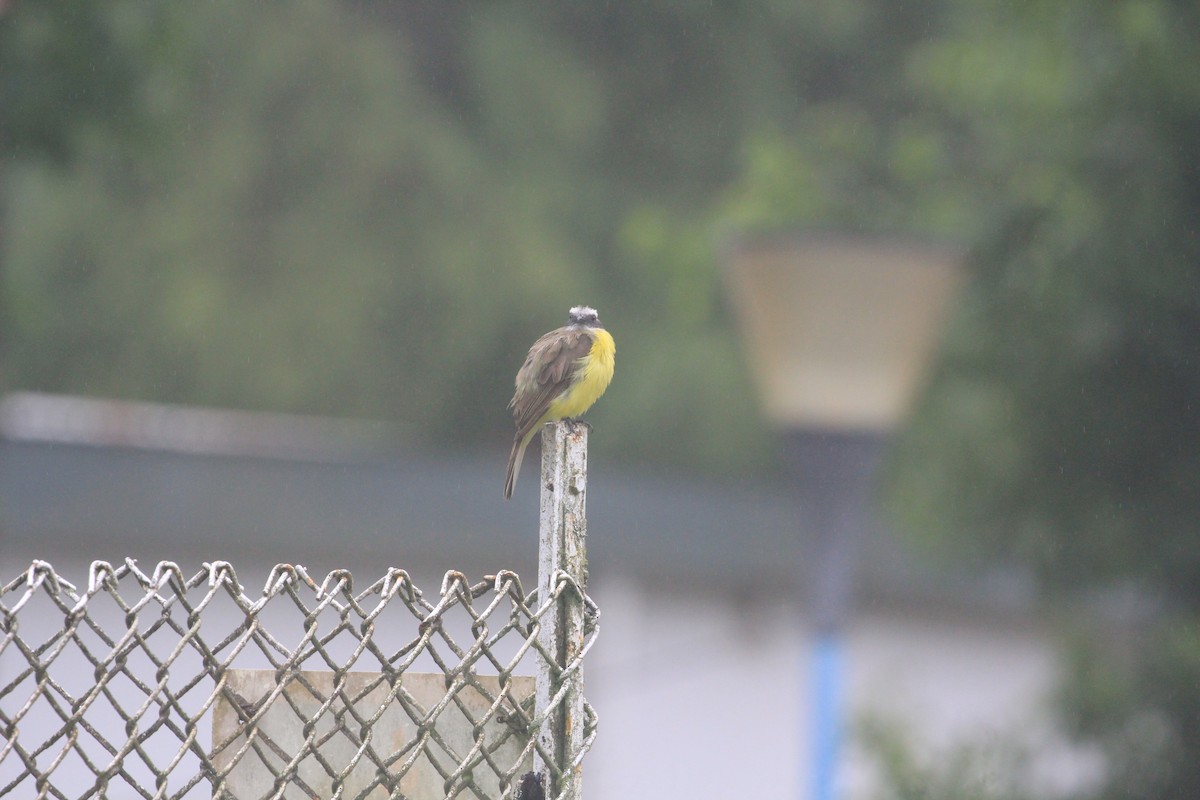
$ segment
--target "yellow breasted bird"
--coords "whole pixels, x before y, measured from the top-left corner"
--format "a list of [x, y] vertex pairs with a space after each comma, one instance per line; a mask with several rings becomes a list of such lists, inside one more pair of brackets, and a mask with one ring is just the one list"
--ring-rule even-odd
[[542, 336], [533, 344], [515, 379], [515, 392], [509, 406], [513, 410], [516, 432], [506, 471], [504, 498], [511, 497], [526, 447], [534, 435], [547, 422], [580, 417], [604, 393], [612, 378], [614, 370], [615, 344], [613, 338], [602, 326], [595, 309], [585, 306], [570, 308], [568, 324]]

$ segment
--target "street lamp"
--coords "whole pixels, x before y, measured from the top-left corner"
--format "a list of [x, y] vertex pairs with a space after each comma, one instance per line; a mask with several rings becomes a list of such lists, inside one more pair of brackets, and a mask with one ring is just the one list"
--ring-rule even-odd
[[875, 523], [872, 513], [873, 480], [889, 435], [901, 420], [927, 365], [948, 304], [958, 288], [961, 254], [957, 249], [902, 239], [793, 234], [741, 239], [731, 249], [727, 264], [728, 282], [753, 374], [769, 419], [781, 430], [787, 456], [794, 469], [803, 512], [814, 537], [807, 561], [812, 621], [812, 800], [833, 800], [841, 726], [840, 678], [843, 672], [843, 627], [852, 603], [855, 554], [864, 535]]

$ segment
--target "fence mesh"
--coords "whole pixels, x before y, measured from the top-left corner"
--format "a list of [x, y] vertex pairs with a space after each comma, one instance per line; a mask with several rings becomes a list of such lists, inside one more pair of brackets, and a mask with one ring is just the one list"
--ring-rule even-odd
[[[247, 798], [245, 786], [254, 785], [253, 797], [292, 798], [515, 798], [535, 759], [548, 776], [546, 797], [554, 797], [563, 770], [578, 764], [595, 736], [595, 714], [586, 703], [583, 746], [558, 760], [543, 750], [537, 733], [579, 677], [581, 660], [595, 637], [598, 611], [566, 573], [558, 574], [548, 597], [525, 592], [517, 574], [503, 571], [472, 585], [462, 573], [447, 572], [437, 596], [426, 597], [403, 570], [394, 569], [358, 592], [349, 572], [334, 571], [318, 583], [300, 566], [276, 565], [258, 597], [248, 596], [230, 564], [216, 561], [188, 578], [175, 563], [162, 562], [147, 574], [131, 560], [119, 565], [92, 563], [86, 588], [78, 588], [41, 561], [0, 588], [0, 796], [50, 798]], [[571, 662], [561, 664], [538, 640], [542, 621], [567, 603], [581, 603], [585, 613], [585, 647]], [[549, 707], [535, 709], [529, 677], [546, 669], [552, 689]], [[418, 787], [418, 775], [434, 778], [435, 792]]]

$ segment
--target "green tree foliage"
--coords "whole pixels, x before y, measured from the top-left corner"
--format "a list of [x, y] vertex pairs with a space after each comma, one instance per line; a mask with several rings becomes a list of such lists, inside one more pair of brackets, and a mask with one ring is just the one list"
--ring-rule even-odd
[[1104, 635], [1083, 638], [1064, 710], [1079, 736], [1106, 744], [1113, 770], [1105, 798], [1186, 798], [1200, 794], [1196, 633], [1200, 628], [1200, 417], [1196, 413], [1200, 385], [1200, 119], [1200, 14], [1194, 4], [1149, 0], [1012, 4], [979, 0], [947, 7], [939, 29], [909, 47], [893, 65], [891, 99], [861, 92], [817, 107], [795, 131], [763, 137], [747, 148], [745, 174], [727, 209], [740, 225], [822, 225], [947, 236], [970, 246], [971, 285], [943, 345], [940, 363], [891, 462], [890, 499], [897, 516], [941, 553], [1016, 559], [1033, 566], [1051, 594], [1133, 584], [1162, 608], [1133, 653], [1120, 657]]
[[105, 130], [124, 136], [145, 137], [153, 124], [153, 85], [141, 78], [148, 63], [163, 67], [170, 63], [163, 53], [170, 40], [172, 14], [167, 5], [133, 0], [116, 0], [110, 3], [60, 3], [31, 0], [0, 5], [0, 155], [28, 158], [47, 158], [61, 164], [74, 157], [79, 136]]
[[[1104, 798], [1186, 798], [1200, 793], [1199, 683], [1200, 577], [1200, 425], [1195, 411], [1200, 392], [1200, 244], [1200, 89], [1186, 76], [1200, 69], [1200, 19], [1193, 5], [1162, 2], [1078, 3], [1033, 7], [1011, 17], [986, 4], [971, 25], [980, 39], [945, 43], [922, 52], [918, 70], [980, 152], [981, 179], [997, 190], [998, 204], [975, 257], [976, 282], [932, 386], [900, 452], [895, 496], [910, 524], [949, 544], [967, 530], [969, 545], [1018, 557], [1036, 567], [1049, 591], [1133, 584], [1162, 605], [1130, 654], [1123, 654], [1103, 632], [1081, 641], [1063, 707], [1079, 736], [1104, 744], [1113, 771]], [[949, 73], [947, 66], [984, 58], [1004, 67], [984, 75], [978, 68]]]
[[180, 38], [181, 77], [171, 87], [179, 114], [168, 142], [154, 152], [102, 142], [85, 144], [76, 171], [13, 170], [9, 213], [8, 290], [14, 299], [9, 372], [26, 385], [109, 395], [360, 414], [392, 413], [424, 428], [472, 410], [473, 388], [463, 376], [496, 377], [490, 365], [502, 356], [496, 305], [507, 300], [515, 314], [565, 305], [587, 282], [571, 270], [570, 245], [545, 222], [544, 198], [496, 171], [423, 92], [393, 35], [326, 2], [282, 4], [213, 3], [195, 7]]
[[[1200, 252], [1194, 230], [1200, 207], [1200, 94], [1183, 75], [1199, 63], [1193, 13], [1166, 3], [1076, 3], [1001, 16], [989, 3], [967, 23], [980, 39], [939, 43], [918, 53], [914, 72], [974, 145], [978, 183], [996, 194], [974, 258], [976, 285], [947, 349], [941, 374], [911, 435], [913, 468], [905, 472], [916, 527], [989, 531], [993, 542], [1041, 566], [1047, 578], [1058, 585], [1135, 576], [1182, 588], [1200, 573], [1200, 549], [1192, 546], [1200, 498], [1189, 486], [1200, 473], [1200, 426], [1189, 408], [1200, 394], [1200, 293]], [[989, 488], [993, 503], [946, 503], [955, 490], [954, 464], [968, 464], [972, 478]], [[1004, 446], [993, 459], [985, 449], [963, 453], [956, 444], [975, 430], [991, 431]], [[992, 53], [1000, 69], [962, 68]], [[989, 398], [983, 403], [957, 403], [959, 396]]]
[[1033, 754], [1027, 747], [992, 736], [985, 741], [958, 743], [940, 754], [930, 763], [923, 763], [914, 752], [915, 748], [901, 728], [882, 719], [869, 719], [859, 725], [858, 738], [867, 754], [876, 764], [880, 774], [881, 789], [875, 797], [879, 800], [1026, 800], [1037, 795], [1037, 790], [1028, 786]]
[[[129, 60], [144, 72], [136, 85], [119, 82], [133, 107], [149, 109], [165, 122], [153, 149], [137, 139], [83, 136], [71, 141], [75, 167], [60, 171], [10, 152], [5, 167], [5, 383], [8, 387], [382, 417], [404, 422], [418, 439], [441, 442], [503, 441], [510, 425], [504, 407], [526, 346], [580, 301], [596, 305], [617, 337], [621, 378], [593, 418], [606, 432], [596, 447], [704, 470], [762, 466], [769, 451], [718, 303], [712, 262], [674, 258], [660, 266], [648, 213], [626, 233], [626, 218], [635, 207], [694, 208], [731, 173], [747, 107], [771, 105], [743, 91], [751, 74], [705, 12], [662, 3], [638, 12], [537, 2], [499, 4], [298, 1], [287, 3], [212, 3], [176, 5], [167, 52]], [[24, 56], [32, 71], [55, 54], [37, 35], [38, 14], [8, 17], [9, 38], [30, 40]], [[761, 12], [730, 8], [726, 21], [744, 41], [772, 26]], [[78, 118], [69, 103], [46, 131], [57, 136]], [[120, 27], [96, 6], [88, 24]], [[777, 103], [786, 76], [779, 71], [772, 83]]]

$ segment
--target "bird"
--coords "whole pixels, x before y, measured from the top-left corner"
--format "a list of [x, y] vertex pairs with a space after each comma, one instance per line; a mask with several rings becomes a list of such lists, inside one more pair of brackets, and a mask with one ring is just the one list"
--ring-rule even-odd
[[600, 321], [596, 310], [588, 306], [574, 306], [568, 312], [568, 324], [543, 335], [533, 344], [515, 378], [515, 392], [508, 406], [512, 409], [516, 430], [507, 466], [503, 493], [506, 500], [511, 497], [527, 445], [543, 424], [552, 421], [577, 418], [587, 411], [606, 390], [614, 374], [615, 342]]

